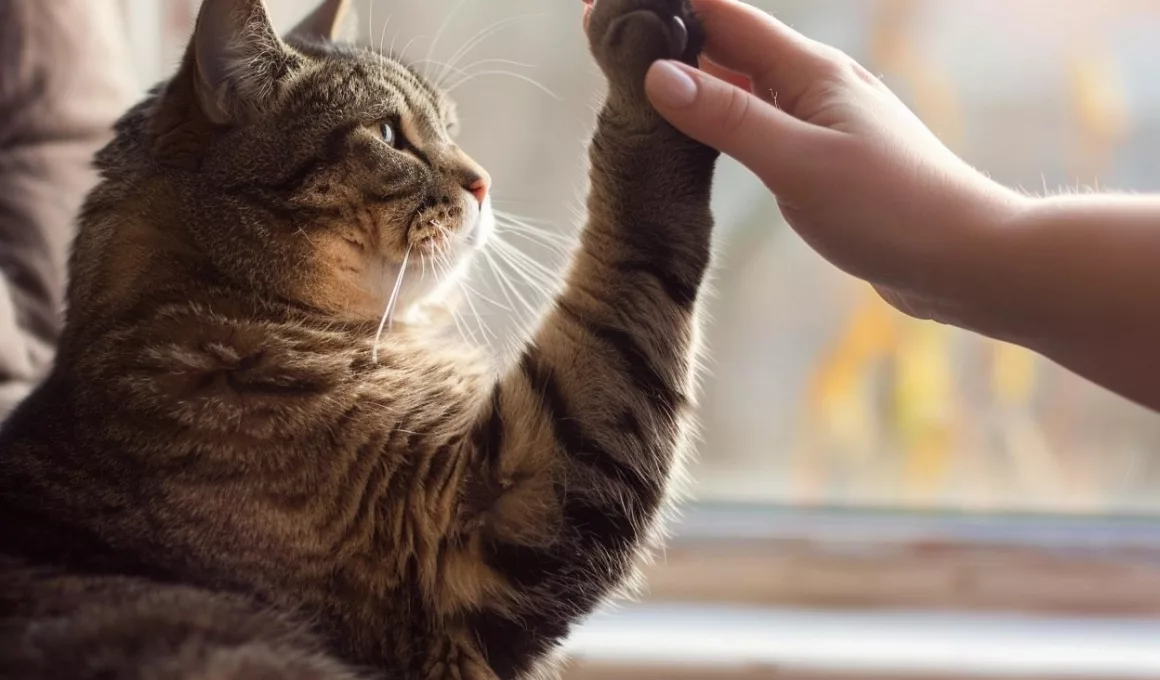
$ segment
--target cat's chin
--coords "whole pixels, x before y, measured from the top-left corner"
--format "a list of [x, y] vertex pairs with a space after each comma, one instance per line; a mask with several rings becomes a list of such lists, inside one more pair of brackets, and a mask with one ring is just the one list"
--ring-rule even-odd
[[469, 211], [463, 229], [446, 243], [439, 253], [431, 253], [417, 261], [413, 254], [401, 282], [398, 306], [400, 310], [418, 310], [432, 305], [442, 308], [459, 290], [459, 282], [463, 280], [479, 252], [486, 247], [496, 230], [496, 219], [491, 207], [490, 199], [486, 199], [482, 206]]
[[459, 283], [466, 275], [473, 260], [472, 253], [468, 253], [460, 257], [450, 273], [436, 280], [432, 276], [417, 284], [410, 298], [404, 294], [400, 295], [400, 310], [395, 318], [398, 325], [413, 328], [442, 326], [453, 321], [453, 315], [463, 295], [463, 291]]
[[[430, 326], [435, 318], [451, 318], [442, 312], [456, 308], [461, 288], [460, 282], [464, 280], [476, 257], [487, 245], [496, 232], [497, 223], [489, 197], [481, 205], [474, 203], [465, 207], [463, 223], [457, 232], [437, 241], [430, 241], [412, 249], [406, 260], [404, 271], [402, 263], [381, 263], [381, 269], [369, 277], [373, 299], [381, 300], [384, 307], [398, 286], [394, 320], [404, 326]], [[365, 311], [376, 318], [381, 314], [377, 305]]]

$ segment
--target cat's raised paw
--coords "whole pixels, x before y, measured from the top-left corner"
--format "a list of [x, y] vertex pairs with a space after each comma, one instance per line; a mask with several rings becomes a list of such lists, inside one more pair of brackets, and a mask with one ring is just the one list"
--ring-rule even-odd
[[705, 43], [704, 31], [688, 0], [597, 0], [593, 3], [587, 23], [587, 32], [593, 54], [614, 88], [641, 89], [645, 75], [653, 62], [662, 59], [676, 59], [695, 66]]

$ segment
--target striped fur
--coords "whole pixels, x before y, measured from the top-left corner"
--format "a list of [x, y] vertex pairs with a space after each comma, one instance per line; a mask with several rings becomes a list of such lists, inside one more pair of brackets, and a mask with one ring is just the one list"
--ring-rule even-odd
[[[610, 84], [591, 149], [589, 220], [562, 292], [513, 366], [493, 367], [480, 353], [419, 326], [396, 326], [371, 360], [375, 326], [406, 248], [462, 259], [484, 244], [469, 190], [487, 177], [449, 138], [452, 106], [438, 90], [394, 59], [328, 41], [343, 2], [326, 2], [299, 36], [283, 40], [272, 33], [261, 0], [207, 0], [182, 70], [120, 121], [117, 138], [97, 159], [105, 180], [87, 201], [73, 258], [67, 329], [55, 370], [0, 433], [0, 678], [523, 678], [551, 668], [557, 647], [576, 622], [632, 581], [632, 566], [655, 535], [689, 440], [697, 354], [698, 295], [710, 258], [709, 194], [716, 153], [673, 131], [649, 108], [642, 91], [645, 69], [658, 57], [679, 57], [693, 64], [702, 41], [685, 0], [600, 0], [588, 23], [592, 49]], [[405, 306], [428, 302], [439, 283], [407, 278]], [[383, 119], [396, 125], [405, 142], [391, 149], [373, 134]], [[432, 219], [451, 226], [438, 236], [427, 232]], [[692, 29], [687, 37], [675, 28], [675, 15]]]

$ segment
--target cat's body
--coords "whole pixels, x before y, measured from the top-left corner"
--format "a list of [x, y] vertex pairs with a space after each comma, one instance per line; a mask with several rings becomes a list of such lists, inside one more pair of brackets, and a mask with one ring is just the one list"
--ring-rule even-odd
[[[98, 159], [105, 180], [86, 204], [73, 260], [68, 325], [54, 373], [6, 424], [0, 439], [0, 678], [348, 678], [358, 672], [402, 678], [515, 678], [545, 665], [571, 626], [629, 580], [633, 561], [654, 532], [691, 432], [689, 405], [696, 365], [696, 303], [710, 253], [709, 189], [716, 154], [665, 125], [643, 99], [643, 72], [656, 57], [696, 59], [702, 38], [683, 0], [601, 0], [588, 25], [596, 58], [610, 78], [610, 92], [594, 142], [590, 217], [565, 288], [514, 366], [496, 371], [479, 354], [412, 327], [398, 326], [373, 349], [378, 316], [412, 251], [459, 261], [487, 240], [487, 175], [449, 141], [450, 104], [409, 69], [381, 56], [327, 43], [344, 3], [327, 1], [287, 43], [273, 35], [260, 0], [207, 0], [183, 71], [120, 122], [117, 139]], [[440, 283], [407, 275], [403, 305], [416, 305]]]

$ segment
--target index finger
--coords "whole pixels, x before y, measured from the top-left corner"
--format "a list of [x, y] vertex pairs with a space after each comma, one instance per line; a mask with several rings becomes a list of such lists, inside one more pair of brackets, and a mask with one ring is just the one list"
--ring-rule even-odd
[[833, 62], [834, 50], [799, 33], [767, 13], [737, 0], [693, 0], [693, 5], [708, 34], [706, 53], [712, 61], [729, 70], [749, 76], [763, 87], [777, 91], [780, 101], [791, 105], [816, 81], [824, 75], [824, 69]]

